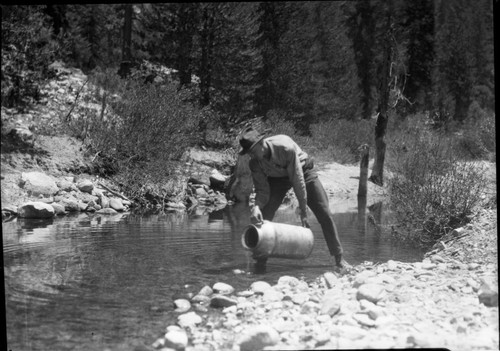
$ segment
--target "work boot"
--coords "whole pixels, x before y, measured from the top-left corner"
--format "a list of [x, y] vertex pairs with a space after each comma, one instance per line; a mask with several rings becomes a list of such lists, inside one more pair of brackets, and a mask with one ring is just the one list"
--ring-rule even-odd
[[344, 259], [343, 259], [342, 255], [339, 255], [335, 256], [335, 269], [334, 267], [335, 272], [342, 274], [348, 273], [352, 268], [352, 266]]

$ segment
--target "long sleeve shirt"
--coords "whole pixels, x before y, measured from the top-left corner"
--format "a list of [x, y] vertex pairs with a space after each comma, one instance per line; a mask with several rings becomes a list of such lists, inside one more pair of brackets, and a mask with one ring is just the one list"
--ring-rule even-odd
[[305, 213], [307, 206], [307, 194], [302, 166], [303, 167], [308, 156], [291, 138], [285, 135], [275, 135], [264, 139], [263, 141], [268, 147], [270, 151], [267, 156], [254, 162], [250, 162], [250, 167], [256, 193], [255, 201], [255, 205], [261, 208], [266, 205], [269, 200], [270, 192], [268, 177], [288, 177], [292, 184], [294, 191], [299, 203], [299, 209]]

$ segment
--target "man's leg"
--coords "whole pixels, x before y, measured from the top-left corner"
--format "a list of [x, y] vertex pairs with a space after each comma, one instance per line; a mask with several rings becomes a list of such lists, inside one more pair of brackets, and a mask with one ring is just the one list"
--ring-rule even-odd
[[[283, 199], [288, 191], [291, 187], [291, 183], [286, 179], [273, 178], [269, 178], [270, 194], [268, 202], [261, 211], [263, 216], [264, 220], [272, 221], [277, 210], [282, 203]], [[256, 261], [256, 273], [265, 272], [265, 266], [267, 261], [267, 257], [253, 257]]]
[[317, 178], [306, 183], [308, 205], [315, 215], [322, 228], [322, 229], [330, 254], [335, 257], [336, 263], [339, 264], [342, 259], [343, 250], [338, 236], [338, 232], [330, 211], [328, 197], [320, 180]]

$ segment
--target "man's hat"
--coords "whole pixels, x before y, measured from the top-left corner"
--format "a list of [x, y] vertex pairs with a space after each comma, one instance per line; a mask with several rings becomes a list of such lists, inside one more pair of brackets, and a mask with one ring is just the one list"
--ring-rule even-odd
[[241, 148], [239, 151], [239, 155], [243, 155], [247, 153], [258, 143], [265, 137], [265, 133], [260, 133], [255, 129], [252, 127], [247, 127], [241, 134], [239, 142], [240, 142]]

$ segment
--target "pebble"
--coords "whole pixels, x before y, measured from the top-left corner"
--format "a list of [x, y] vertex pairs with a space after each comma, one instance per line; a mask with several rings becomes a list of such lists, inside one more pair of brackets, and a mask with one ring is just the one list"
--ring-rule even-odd
[[358, 300], [365, 299], [371, 302], [376, 303], [384, 298], [386, 294], [384, 287], [378, 284], [364, 284], [359, 287], [357, 292], [356, 297]]
[[165, 340], [164, 346], [171, 348], [175, 350], [184, 350], [188, 344], [188, 337], [187, 333], [183, 330], [171, 330], [166, 333], [164, 338]]
[[212, 288], [214, 292], [218, 293], [219, 294], [228, 295], [233, 293], [235, 289], [230, 285], [225, 283], [219, 282], [217, 283], [215, 283]]
[[191, 307], [191, 305], [189, 301], [185, 299], [177, 299], [173, 301], [176, 308], [175, 311], [178, 312], [183, 313], [188, 311]]
[[253, 283], [252, 283], [250, 287], [251, 291], [256, 294], [264, 294], [265, 291], [271, 288], [271, 285], [268, 283], [264, 281], [257, 281]]
[[187, 312], [189, 313], [182, 314], [178, 316], [178, 324], [182, 327], [191, 327], [196, 325], [202, 322], [202, 319], [199, 315], [194, 312]]
[[210, 301], [210, 306], [212, 307], [219, 308], [228, 307], [234, 305], [238, 303], [235, 299], [222, 295], [218, 294], [220, 295], [213, 295]]

